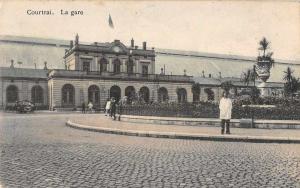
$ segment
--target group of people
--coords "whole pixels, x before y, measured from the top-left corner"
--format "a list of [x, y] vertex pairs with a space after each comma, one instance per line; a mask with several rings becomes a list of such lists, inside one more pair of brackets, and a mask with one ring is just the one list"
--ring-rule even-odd
[[[232, 100], [228, 97], [228, 93], [226, 92], [224, 92], [219, 104], [220, 116], [219, 115], [221, 122], [221, 134], [227, 133], [225, 134], [230, 134], [230, 122], [232, 111]], [[111, 99], [107, 99], [107, 101], [105, 107], [105, 116], [109, 116], [115, 120], [116, 120], [116, 113], [118, 102], [113, 96]], [[93, 105], [91, 101], [90, 101], [87, 106], [88, 108], [88, 112], [93, 112]], [[84, 102], [82, 104], [82, 113], [86, 113], [86, 106]], [[119, 103], [122, 105], [122, 99]], [[120, 112], [119, 112], [120, 114], [122, 113]]]
[[82, 104], [82, 113], [91, 112], [93, 112], [93, 105], [91, 101], [87, 104], [87, 108], [88, 107], [86, 110], [86, 105], [84, 101]]
[[107, 99], [107, 101], [105, 107], [105, 116], [109, 116], [115, 120], [116, 120], [116, 116], [117, 104], [118, 101], [113, 97], [111, 99]]

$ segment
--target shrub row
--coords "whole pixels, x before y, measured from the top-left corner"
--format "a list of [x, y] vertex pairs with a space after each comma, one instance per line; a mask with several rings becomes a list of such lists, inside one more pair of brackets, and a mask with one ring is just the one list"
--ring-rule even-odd
[[[188, 103], [181, 104], [177, 103], [158, 103], [138, 105], [139, 104], [131, 105], [126, 105], [122, 107], [122, 113], [129, 115], [159, 116], [166, 117], [182, 117], [205, 118], [219, 118], [219, 107], [217, 103], [211, 102], [201, 102], [196, 104]], [[274, 108], [244, 107], [241, 105], [246, 105], [253, 104], [253, 102], [246, 100], [235, 100], [233, 104], [232, 117], [234, 119], [252, 118], [252, 116], [256, 119], [265, 119], [300, 120], [300, 102], [298, 101], [288, 99], [284, 99], [264, 98], [265, 99], [260, 99], [254, 104], [265, 105], [276, 105], [276, 107]]]

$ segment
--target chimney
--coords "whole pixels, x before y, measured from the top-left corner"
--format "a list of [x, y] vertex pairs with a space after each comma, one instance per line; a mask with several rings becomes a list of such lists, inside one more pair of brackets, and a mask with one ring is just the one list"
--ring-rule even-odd
[[70, 49], [74, 48], [73, 47], [73, 42], [74, 41], [70, 40]]
[[131, 48], [134, 48], [134, 39], [132, 37], [131, 42]]
[[75, 45], [78, 45], [79, 43], [79, 36], [80, 35], [76, 34], [75, 39]]
[[209, 74], [209, 78], [211, 78], [211, 76], [213, 75]]
[[143, 50], [146, 50], [146, 42], [143, 42]]
[[44, 70], [45, 70], [49, 69], [47, 67], [47, 62], [45, 60], [44, 65]]

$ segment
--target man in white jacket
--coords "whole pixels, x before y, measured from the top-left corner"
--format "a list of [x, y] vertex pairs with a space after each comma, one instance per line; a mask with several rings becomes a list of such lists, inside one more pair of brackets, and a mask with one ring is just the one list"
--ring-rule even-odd
[[221, 127], [221, 134], [224, 134], [225, 123], [226, 125], [226, 134], [230, 134], [230, 122], [232, 110], [232, 102], [230, 98], [228, 97], [228, 93], [224, 91], [223, 96], [220, 101], [219, 107], [220, 111]]

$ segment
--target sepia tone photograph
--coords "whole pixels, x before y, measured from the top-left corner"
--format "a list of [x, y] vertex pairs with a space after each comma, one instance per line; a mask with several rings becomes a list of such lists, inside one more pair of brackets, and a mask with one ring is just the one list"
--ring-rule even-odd
[[174, 1], [160, 0], [156, 1], [70, 0], [0, 0], [0, 188], [36, 188], [45, 187], [80, 188], [84, 187], [133, 188], [178, 188], [240, 188], [249, 187], [300, 188], [300, 1], [288, 1], [270, 0], [260, 1], [224, 0]]

